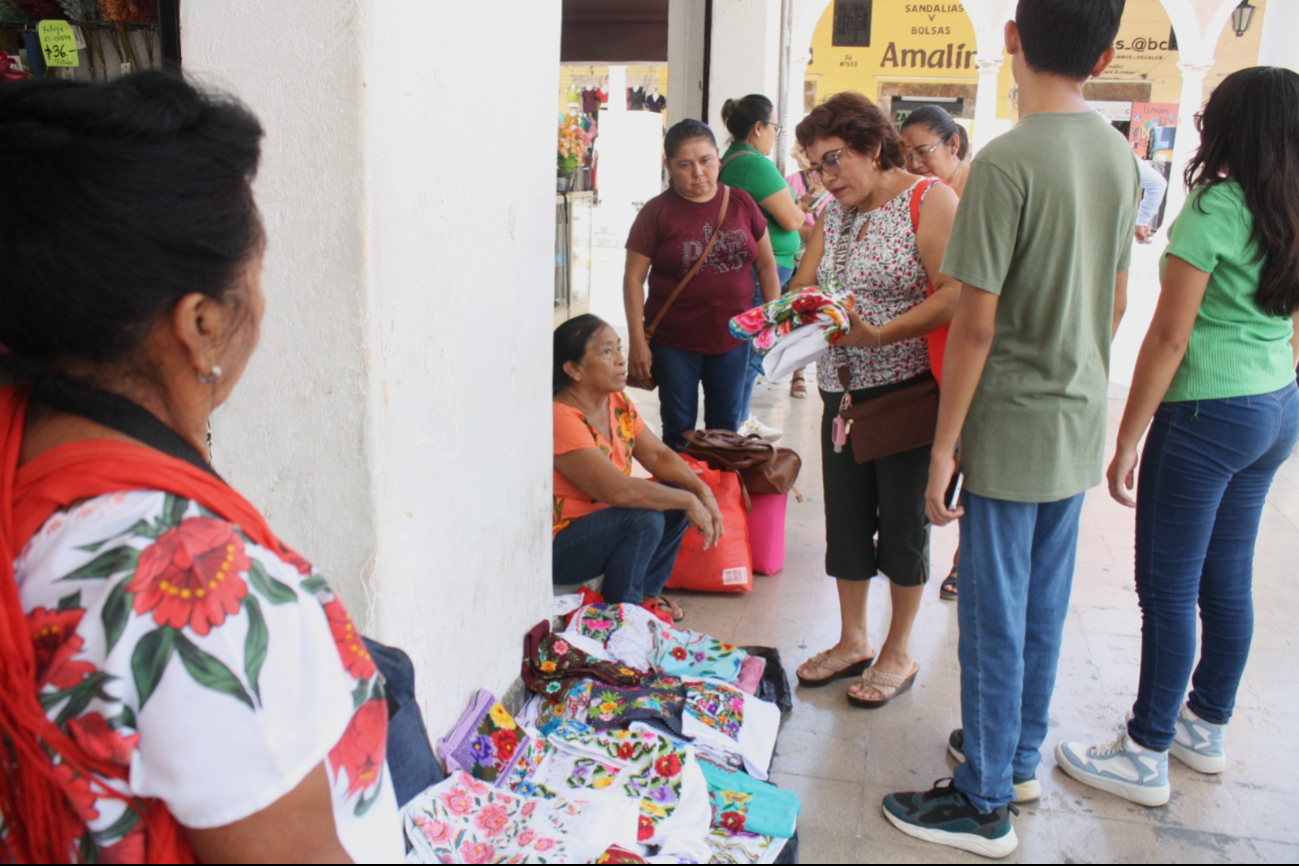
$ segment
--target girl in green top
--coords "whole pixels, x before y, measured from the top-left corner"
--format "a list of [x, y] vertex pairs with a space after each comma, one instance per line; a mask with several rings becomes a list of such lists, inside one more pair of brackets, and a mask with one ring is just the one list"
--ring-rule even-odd
[[[757, 202], [762, 213], [766, 218], [781, 285], [785, 285], [793, 274], [800, 241], [798, 230], [803, 225], [812, 196], [805, 196], [803, 201], [797, 201], [789, 185], [776, 166], [768, 157], [774, 150], [780, 128], [773, 118], [774, 105], [769, 98], [759, 94], [751, 94], [740, 99], [727, 99], [722, 108], [722, 117], [733, 140], [722, 159], [719, 181], [728, 186], [745, 191]], [[763, 425], [749, 413], [749, 405], [755, 380], [760, 369], [757, 354], [751, 354], [742, 400], [743, 433], [758, 433], [773, 442], [781, 432]], [[755, 271], [754, 307], [763, 303]]]
[[[1254, 629], [1251, 590], [1254, 547], [1265, 499], [1278, 467], [1290, 456], [1299, 433], [1295, 329], [1299, 294], [1299, 74], [1281, 68], [1259, 67], [1234, 72], [1217, 87], [1197, 121], [1203, 139], [1185, 174], [1191, 195], [1171, 228], [1158, 307], [1142, 347], [1107, 478], [1112, 497], [1136, 510], [1136, 586], [1143, 616], [1140, 682], [1129, 723], [1116, 742], [1101, 746], [1061, 743], [1056, 754], [1062, 769], [1082, 782], [1150, 807], [1169, 800], [1168, 753], [1202, 774], [1225, 769], [1224, 726], [1230, 720]], [[1149, 425], [1135, 503], [1132, 497], [1138, 442]], [[1197, 601], [1204, 632], [1196, 663]]]

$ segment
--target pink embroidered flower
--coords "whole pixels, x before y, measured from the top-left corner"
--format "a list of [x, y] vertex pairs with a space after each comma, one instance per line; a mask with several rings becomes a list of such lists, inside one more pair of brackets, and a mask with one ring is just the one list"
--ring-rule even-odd
[[450, 827], [447, 823], [436, 820], [429, 820], [422, 817], [415, 820], [417, 824], [428, 842], [432, 845], [439, 845], [447, 841], [451, 835]]
[[739, 329], [746, 333], [754, 333], [763, 328], [766, 323], [766, 319], [762, 308], [753, 308], [735, 317], [731, 320]]
[[612, 627], [614, 623], [608, 620], [593, 620], [586, 623], [588, 630], [598, 632], [606, 630]]
[[494, 846], [482, 842], [474, 843], [467, 841], [461, 845], [459, 852], [463, 862], [467, 864], [479, 864], [492, 863], [495, 854]]
[[441, 797], [444, 805], [452, 814], [464, 816], [471, 813], [473, 809], [473, 804], [466, 791], [462, 788], [456, 787]]
[[530, 817], [534, 812], [536, 808], [536, 802], [526, 802], [521, 809], [521, 815], [525, 818]]
[[553, 644], [553, 648], [556, 653], [562, 655], [567, 654], [569, 650], [569, 646], [566, 641], [558, 640]]
[[545, 852], [553, 849], [556, 845], [556, 841], [552, 838], [544, 837], [537, 840], [533, 846], [536, 851], [541, 852]]
[[775, 344], [776, 334], [771, 330], [764, 330], [757, 335], [753, 340], [753, 345], [760, 350], [768, 350]]
[[482, 797], [487, 795], [488, 791], [488, 786], [478, 780], [466, 775], [462, 780], [464, 785], [473, 796]]
[[516, 840], [516, 844], [520, 847], [526, 847], [531, 844], [536, 837], [535, 832], [529, 829], [520, 833]]
[[489, 837], [493, 837], [500, 834], [509, 823], [509, 815], [505, 807], [499, 804], [491, 804], [482, 808], [474, 818], [474, 825]]

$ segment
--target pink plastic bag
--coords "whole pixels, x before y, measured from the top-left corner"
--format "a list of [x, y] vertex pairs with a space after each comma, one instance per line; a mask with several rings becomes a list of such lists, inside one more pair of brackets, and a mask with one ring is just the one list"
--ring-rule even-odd
[[758, 574], [771, 575], [780, 571], [784, 564], [786, 556], [785, 530], [788, 494], [751, 494], [751, 507], [748, 517], [749, 538], [754, 570]]

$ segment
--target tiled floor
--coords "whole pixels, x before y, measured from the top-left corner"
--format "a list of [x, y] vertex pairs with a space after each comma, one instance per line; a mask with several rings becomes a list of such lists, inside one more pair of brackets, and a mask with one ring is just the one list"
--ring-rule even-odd
[[[1008, 862], [1299, 862], [1299, 823], [1288, 812], [1299, 789], [1294, 732], [1299, 729], [1299, 679], [1293, 671], [1299, 601], [1299, 458], [1291, 458], [1276, 481], [1265, 515], [1256, 554], [1256, 629], [1251, 660], [1228, 737], [1229, 764], [1222, 777], [1205, 777], [1171, 761], [1172, 800], [1166, 807], [1146, 809], [1080, 785], [1055, 768], [1050, 750], [1059, 739], [1109, 740], [1135, 696], [1139, 656], [1139, 614], [1132, 584], [1133, 517], [1099, 489], [1090, 491], [1082, 520], [1076, 577], [1052, 711], [1052, 726], [1040, 775], [1045, 797], [1014, 820], [1021, 846]], [[784, 721], [772, 780], [801, 794], [804, 806], [801, 821], [802, 862], [981, 862], [979, 857], [914, 841], [891, 827], [881, 815], [881, 798], [890, 791], [926, 788], [953, 771], [944, 746], [949, 731], [959, 724], [956, 606], [938, 599], [936, 582], [931, 581], [915, 627], [913, 652], [922, 667], [913, 690], [879, 711], [855, 710], [842, 697], [847, 683], [814, 690], [797, 689], [795, 709]], [[754, 401], [760, 418], [785, 430], [783, 443], [800, 451], [806, 464], [798, 486], [806, 501], [790, 503], [787, 529], [788, 559], [781, 574], [757, 578], [754, 593], [742, 596], [675, 594], [688, 613], [686, 625], [738, 643], [774, 645], [781, 650], [789, 675], [804, 658], [836, 641], [838, 624], [835, 588], [823, 570], [823, 518], [817, 431], [821, 406], [814, 387], [806, 401], [789, 400], [786, 387], [759, 383]], [[957, 540], [954, 527], [933, 531], [933, 573], [945, 575]], [[871, 592], [871, 638], [881, 642], [888, 612], [888, 594], [880, 582]], [[1111, 400], [1111, 441], [1123, 401]], [[637, 393], [638, 403], [653, 417], [653, 396]]]

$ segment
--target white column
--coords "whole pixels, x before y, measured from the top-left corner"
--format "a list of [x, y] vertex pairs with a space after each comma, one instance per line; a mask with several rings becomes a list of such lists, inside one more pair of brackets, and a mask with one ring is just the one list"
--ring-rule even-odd
[[972, 151], [976, 153], [985, 144], [996, 136], [998, 130], [997, 123], [997, 109], [999, 74], [1005, 59], [1003, 54], [999, 53], [995, 55], [976, 56], [975, 63], [978, 70], [978, 77], [972, 145]]
[[608, 76], [608, 100], [605, 110], [611, 112], [624, 112], [628, 109], [627, 100], [626, 66], [610, 66]]
[[713, 129], [723, 147], [728, 136], [721, 120], [721, 108], [727, 98], [738, 98], [753, 93], [765, 94], [775, 102], [778, 96], [778, 87], [781, 10], [781, 0], [714, 0], [709, 95], [709, 117], [704, 119]]
[[1262, 22], [1254, 21], [1253, 26], [1262, 26], [1261, 42], [1258, 60], [1259, 65], [1282, 66], [1299, 72], [1299, 40], [1294, 39], [1299, 30], [1299, 4], [1291, 0], [1272, 0], [1265, 8]]
[[[552, 449], [550, 396], [556, 123], [561, 3], [501, 0], [491, 28], [484, 28], [481, 3], [390, 3], [385, 0], [229, 0], [182, 4], [187, 69], [246, 98], [268, 131], [257, 191], [268, 236], [264, 284], [268, 308], [259, 351], [213, 429], [220, 471], [266, 511], [276, 532], [329, 575], [368, 634], [408, 650], [416, 664], [419, 694], [431, 734], [448, 732], [477, 687], [501, 694], [518, 681], [520, 636], [550, 612]], [[417, 52], [392, 50], [392, 35], [420, 33]], [[282, 51], [285, 32], [298, 33], [319, 50]], [[509, 93], [509, 110], [485, 109], [485, 94]], [[489, 51], [511, 58], [509, 64], [481, 64]], [[334, 56], [339, 34], [347, 34], [347, 49]]]
[[1178, 63], [1183, 79], [1179, 108], [1178, 123], [1168, 188], [1164, 224], [1168, 225], [1179, 212], [1186, 197], [1185, 186], [1181, 179], [1189, 159], [1199, 147], [1200, 137], [1194, 122], [1194, 115], [1200, 111], [1204, 100], [1203, 93], [1205, 77], [1214, 65], [1211, 58], [1208, 62], [1198, 64]]
[[666, 113], [669, 127], [687, 118], [700, 119], [702, 111], [704, 45], [703, 41], [705, 4], [704, 0], [669, 0], [668, 35], [668, 54], [669, 78]]

